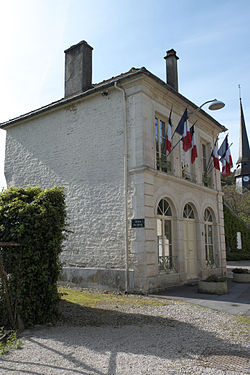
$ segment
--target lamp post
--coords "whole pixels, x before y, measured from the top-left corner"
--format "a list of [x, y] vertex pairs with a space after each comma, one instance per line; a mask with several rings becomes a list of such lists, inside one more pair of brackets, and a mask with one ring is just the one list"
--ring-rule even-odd
[[[205, 104], [211, 103], [208, 108], [211, 110], [218, 110], [224, 107], [226, 105], [223, 102], [216, 99], [212, 99], [214, 100], [209, 100], [205, 102], [201, 105], [194, 111], [192, 112], [188, 112], [188, 118], [193, 115], [200, 111]], [[182, 139], [182, 137], [175, 145], [172, 149], [173, 152], [173, 150], [179, 143]], [[176, 132], [176, 128], [172, 136], [172, 140], [174, 135]], [[169, 155], [168, 153], [167, 157]]]
[[189, 117], [195, 114], [201, 110], [203, 106], [209, 103], [211, 103], [208, 108], [211, 110], [218, 110], [224, 107], [226, 105], [223, 102], [216, 99], [212, 99], [214, 100], [209, 100], [205, 102], [196, 109], [195, 111], [191, 112], [188, 113], [188, 117]]

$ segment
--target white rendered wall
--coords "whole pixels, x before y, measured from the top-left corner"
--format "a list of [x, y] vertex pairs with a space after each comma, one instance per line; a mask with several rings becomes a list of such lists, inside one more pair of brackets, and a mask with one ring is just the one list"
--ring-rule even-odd
[[66, 108], [61, 108], [8, 129], [7, 134], [5, 168], [5, 173], [8, 185], [25, 186], [41, 185], [43, 187], [51, 187], [56, 185], [65, 187], [69, 229], [73, 231], [65, 243], [62, 258], [65, 265], [70, 266], [113, 268], [124, 268], [124, 187], [123, 166], [124, 144], [123, 97], [118, 91], [112, 90], [108, 96], [104, 97], [100, 94], [88, 98]]

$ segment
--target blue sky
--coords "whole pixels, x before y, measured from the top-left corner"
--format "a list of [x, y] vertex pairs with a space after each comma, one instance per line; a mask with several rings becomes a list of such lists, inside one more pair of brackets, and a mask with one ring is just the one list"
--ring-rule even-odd
[[[229, 129], [229, 141], [233, 143], [231, 150], [235, 164], [238, 156], [238, 141], [240, 116], [237, 84], [241, 84], [241, 90], [246, 123], [250, 134], [250, 1], [246, 0], [212, 0], [208, 1], [194, 0], [132, 0], [7, 0], [0, 0], [0, 43], [1, 47], [0, 74], [1, 93], [0, 123], [63, 97], [64, 73], [64, 50], [84, 39], [93, 47], [93, 82], [97, 82], [129, 70], [132, 66], [139, 67], [143, 66], [165, 81], [165, 62], [164, 57], [168, 49], [173, 48], [178, 52], [179, 92], [198, 105], [210, 99], [217, 98], [227, 103], [223, 110], [209, 113]], [[5, 132], [0, 130], [0, 186], [4, 185], [3, 169]]]

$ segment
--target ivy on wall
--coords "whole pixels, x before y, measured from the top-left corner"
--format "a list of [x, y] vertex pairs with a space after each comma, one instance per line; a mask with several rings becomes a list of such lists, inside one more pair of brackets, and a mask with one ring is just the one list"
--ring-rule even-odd
[[[0, 253], [4, 268], [8, 276], [9, 291], [12, 301], [12, 306], [16, 316], [20, 316], [26, 326], [36, 324], [41, 324], [47, 322], [51, 322], [57, 315], [57, 307], [59, 298], [57, 290], [57, 281], [61, 268], [59, 260], [59, 255], [62, 249], [62, 242], [64, 238], [66, 215], [65, 199], [63, 188], [55, 187], [42, 191], [41, 187], [34, 187], [22, 188], [12, 187], [0, 193], [0, 242], [17, 242], [22, 245], [19, 247], [4, 247], [0, 248]], [[3, 324], [0, 317], [0, 326]]]
[[[224, 204], [224, 220], [225, 230], [226, 248], [230, 251], [227, 255], [228, 260], [250, 259], [250, 230], [244, 222], [233, 213], [228, 206]], [[242, 250], [237, 250], [237, 232], [241, 232]], [[234, 252], [236, 257], [238, 259], [234, 259]]]

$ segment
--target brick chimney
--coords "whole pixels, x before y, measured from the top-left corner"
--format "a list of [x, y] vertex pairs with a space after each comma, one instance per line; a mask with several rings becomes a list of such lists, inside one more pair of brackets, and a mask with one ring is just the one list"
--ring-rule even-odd
[[85, 91], [92, 87], [92, 52], [93, 48], [85, 41], [82, 41], [77, 44], [72, 46], [63, 52], [65, 52], [65, 98]]
[[167, 84], [171, 86], [172, 88], [178, 92], [178, 80], [177, 61], [180, 58], [178, 58], [174, 49], [171, 49], [166, 52], [167, 54], [164, 58], [166, 61], [166, 80]]

